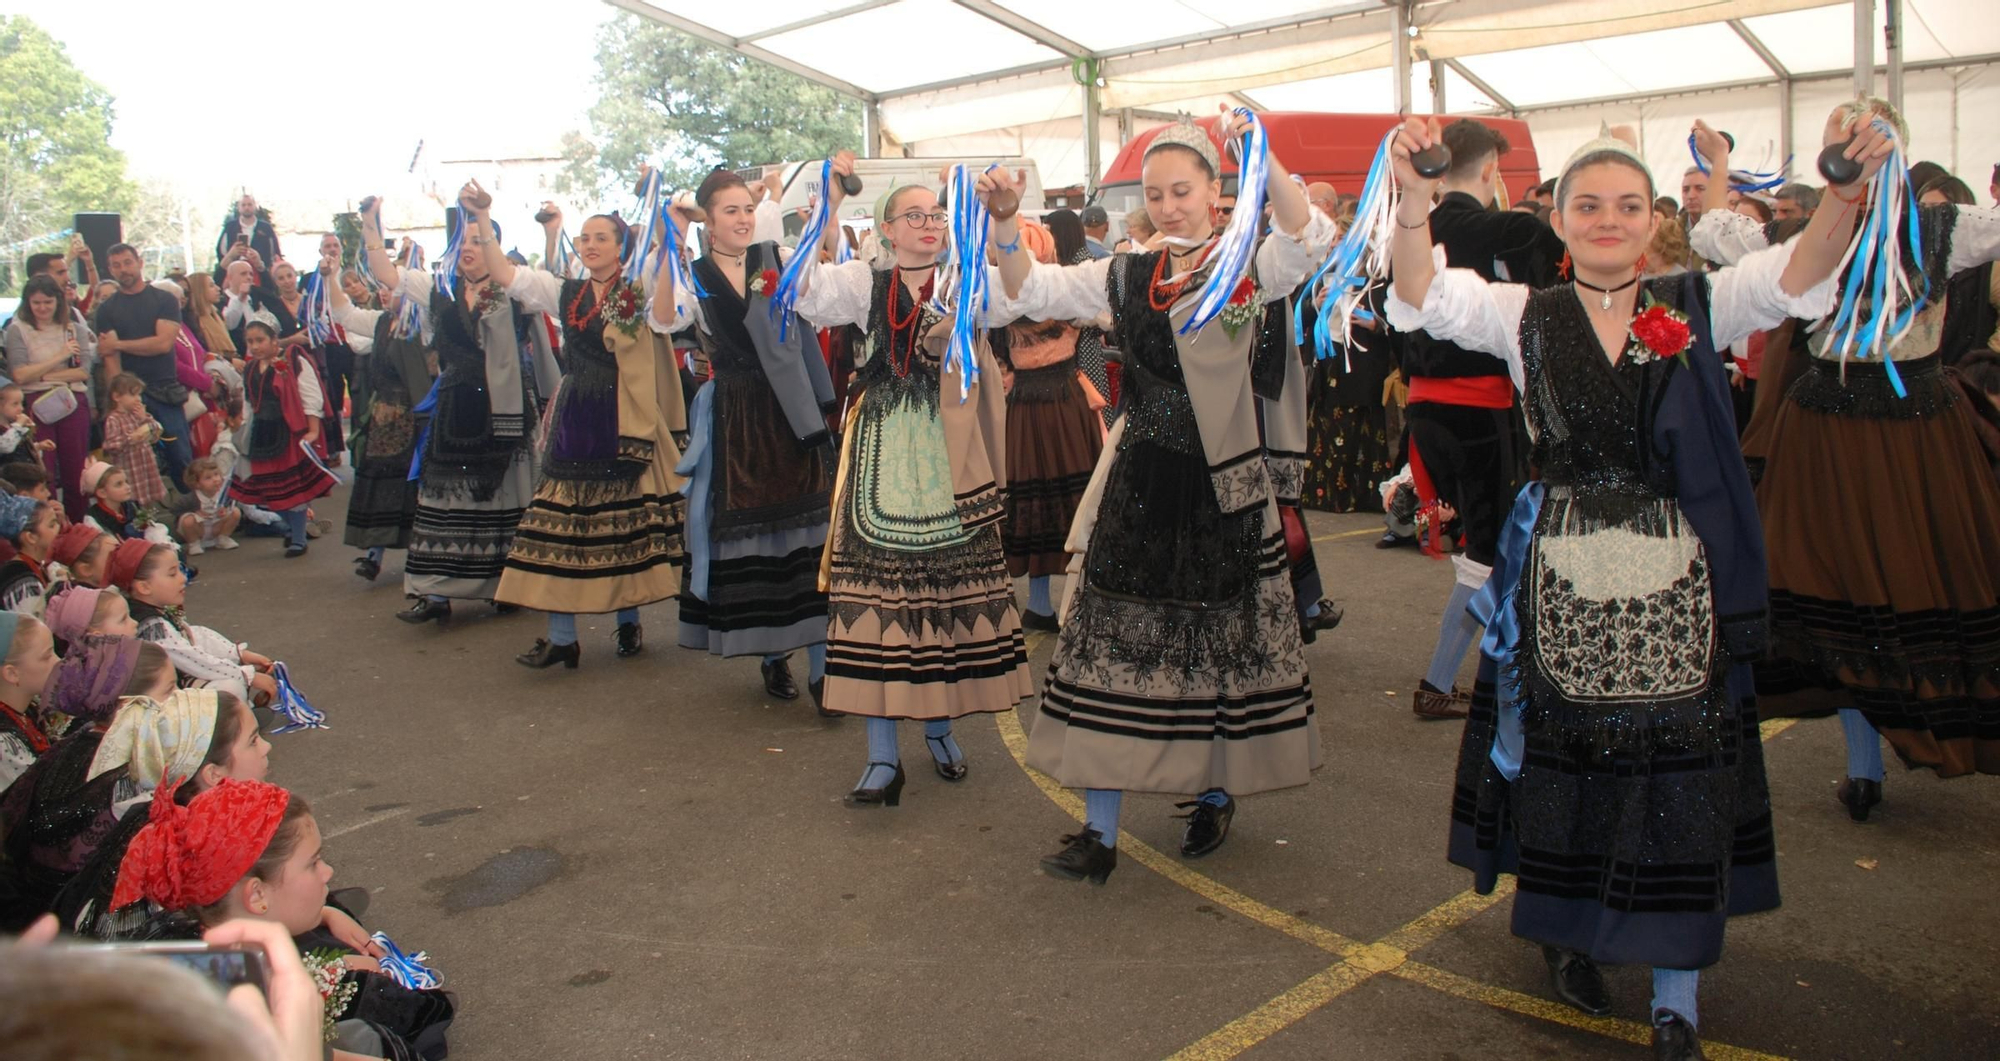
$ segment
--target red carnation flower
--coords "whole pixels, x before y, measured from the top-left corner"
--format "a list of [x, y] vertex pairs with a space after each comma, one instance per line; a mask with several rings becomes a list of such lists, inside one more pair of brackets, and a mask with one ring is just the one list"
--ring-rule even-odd
[[1655, 305], [1648, 308], [1634, 319], [1630, 327], [1631, 334], [1647, 347], [1655, 356], [1663, 358], [1679, 355], [1690, 345], [1692, 331], [1685, 322], [1674, 318], [1666, 306]]
[[779, 273], [774, 269], [766, 269], [760, 274], [763, 290], [766, 294], [774, 293], [779, 281]]
[[1255, 286], [1249, 278], [1245, 277], [1239, 281], [1229, 300], [1230, 305], [1240, 306], [1247, 305], [1254, 294]]

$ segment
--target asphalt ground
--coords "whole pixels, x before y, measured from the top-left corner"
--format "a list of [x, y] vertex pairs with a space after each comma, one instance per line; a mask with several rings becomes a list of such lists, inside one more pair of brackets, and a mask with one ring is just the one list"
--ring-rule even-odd
[[[910, 781], [900, 808], [853, 810], [841, 803], [866, 758], [860, 721], [820, 722], [807, 703], [768, 700], [753, 659], [721, 660], [676, 648], [672, 603], [645, 608], [646, 652], [632, 660], [612, 656], [610, 617], [584, 620], [582, 669], [530, 672], [511, 661], [541, 633], [541, 618], [461, 602], [449, 626], [400, 624], [400, 553], [375, 584], [358, 579], [338, 539], [345, 489], [319, 506], [337, 530], [295, 561], [268, 538], [201, 559], [189, 615], [282, 660], [332, 728], [276, 736], [272, 778], [312, 801], [339, 886], [372, 893], [364, 923], [431, 955], [462, 1007], [450, 1037], [455, 1058], [1214, 1059], [1646, 1057], [1647, 970], [1610, 969], [1615, 1016], [1595, 1021], [1551, 1002], [1538, 951], [1510, 934], [1507, 891], [1481, 898], [1443, 855], [1459, 724], [1413, 719], [1409, 696], [1430, 655], [1452, 569], [1409, 550], [1378, 551], [1379, 518], [1311, 515], [1319, 564], [1346, 620], [1308, 649], [1327, 762], [1309, 786], [1242, 800], [1227, 847], [1198, 863], [1181, 860], [1170, 798], [1128, 797], [1119, 867], [1102, 889], [1041, 876], [1036, 865], [1076, 823], [1081, 801], [1018, 763], [1032, 707], [959, 725], [972, 773], [958, 786], [937, 779], [913, 726], [901, 736]], [[1873, 824], [1852, 825], [1832, 796], [1845, 759], [1835, 721], [1766, 724], [1784, 907], [1732, 923], [1725, 960], [1702, 977], [1701, 1017], [1709, 1058], [1955, 1059], [2000, 1057], [2000, 784], [1893, 770]], [[1032, 643], [1039, 673], [1053, 645], [1040, 634]]]

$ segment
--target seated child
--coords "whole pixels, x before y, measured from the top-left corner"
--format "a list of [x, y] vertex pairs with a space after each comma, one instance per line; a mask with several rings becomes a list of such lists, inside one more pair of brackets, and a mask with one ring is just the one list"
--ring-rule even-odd
[[43, 502], [18, 495], [0, 496], [0, 538], [5, 538], [13, 547], [15, 556], [0, 566], [0, 610], [39, 616], [44, 609], [44, 597], [49, 578], [47, 567], [52, 549], [62, 531], [60, 509], [53, 502]]
[[103, 422], [103, 449], [111, 464], [124, 473], [131, 490], [130, 500], [142, 509], [160, 506], [167, 499], [152, 446], [162, 435], [162, 427], [147, 411], [142, 400], [146, 383], [136, 375], [121, 372], [108, 384], [112, 405]]
[[0, 483], [10, 488], [12, 493], [32, 497], [38, 500], [54, 500], [50, 477], [44, 467], [38, 463], [0, 463]]
[[51, 548], [47, 574], [51, 590], [56, 590], [66, 585], [105, 586], [109, 557], [120, 539], [101, 531], [89, 523], [78, 523], [64, 527]]
[[[104, 461], [93, 461], [86, 465], [81, 477], [82, 488], [94, 499], [84, 515], [84, 522], [122, 539], [143, 539], [151, 537], [149, 530], [153, 525], [143, 514], [133, 497], [131, 481], [124, 471]], [[166, 544], [162, 527], [160, 544]]]
[[177, 533], [186, 546], [186, 555], [195, 557], [207, 549], [229, 550], [237, 548], [239, 543], [232, 537], [244, 514], [239, 507], [223, 500], [224, 476], [218, 461], [210, 456], [195, 459], [188, 467], [183, 478], [188, 491], [174, 506]]
[[4, 789], [50, 749], [52, 735], [46, 732], [34, 704], [56, 664], [53, 640], [48, 628], [35, 618], [12, 612], [0, 612], [0, 791]]
[[111, 556], [110, 573], [111, 583], [126, 593], [141, 638], [161, 645], [172, 659], [186, 688], [207, 687], [250, 700], [257, 706], [267, 705], [277, 692], [275, 682], [269, 673], [273, 661], [205, 627], [189, 624], [180, 610], [185, 606], [186, 578], [170, 547], [130, 540], [121, 542]]
[[24, 391], [17, 385], [9, 383], [0, 387], [0, 429], [0, 465], [25, 464], [41, 468], [40, 453], [54, 450], [54, 441], [34, 442], [35, 425], [26, 413]]
[[96, 588], [72, 583], [50, 597], [44, 620], [60, 649], [71, 643], [79, 643], [93, 636], [138, 637], [138, 629], [127, 602], [117, 588]]
[[164, 785], [153, 802], [149, 820], [128, 846], [111, 903], [118, 910], [148, 899], [163, 912], [146, 934], [158, 937], [188, 936], [236, 917], [281, 923], [307, 953], [324, 949], [348, 952], [342, 961], [357, 989], [344, 1007], [327, 1015], [336, 1025], [335, 1048], [358, 1049], [377, 1056], [445, 1056], [445, 1034], [454, 1014], [454, 1000], [443, 989], [407, 990], [382, 973], [375, 959], [382, 952], [352, 918], [327, 904], [333, 868], [323, 859], [321, 832], [304, 799], [268, 783], [225, 781], [180, 805]]
[[298, 348], [281, 348], [273, 329], [263, 321], [252, 321], [243, 329], [251, 363], [245, 374], [245, 391], [252, 414], [248, 453], [250, 475], [237, 483], [234, 493], [242, 503], [274, 510], [283, 518], [288, 532], [287, 559], [302, 556], [307, 551], [309, 502], [330, 492], [337, 480], [307, 453], [320, 450], [324, 397], [319, 378], [311, 363]]

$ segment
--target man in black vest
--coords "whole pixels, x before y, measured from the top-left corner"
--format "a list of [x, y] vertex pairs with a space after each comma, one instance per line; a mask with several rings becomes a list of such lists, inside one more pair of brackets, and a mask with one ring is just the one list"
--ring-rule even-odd
[[[1454, 688], [1454, 678], [1480, 627], [1465, 610], [1472, 596], [1486, 580], [1495, 557], [1502, 523], [1525, 476], [1525, 440], [1506, 363], [1417, 332], [1404, 338], [1402, 370], [1408, 382], [1409, 459], [1422, 509], [1429, 517], [1429, 531], [1421, 539], [1427, 553], [1439, 551], [1440, 506], [1455, 509], [1464, 538], [1464, 551], [1453, 558], [1456, 574], [1433, 659], [1414, 696], [1413, 711], [1422, 718], [1463, 718], [1470, 697]], [[1429, 221], [1433, 240], [1443, 247], [1448, 266], [1471, 269], [1488, 280], [1543, 286], [1555, 283], [1564, 248], [1548, 224], [1527, 213], [1494, 209], [1501, 156], [1510, 149], [1504, 137], [1475, 120], [1459, 119], [1442, 130], [1454, 160], [1440, 187], [1442, 196]]]

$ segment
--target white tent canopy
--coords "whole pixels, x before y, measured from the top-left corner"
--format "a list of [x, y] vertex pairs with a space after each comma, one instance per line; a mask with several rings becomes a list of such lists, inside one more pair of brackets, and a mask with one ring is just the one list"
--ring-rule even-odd
[[[1817, 142], [1825, 111], [1854, 92], [1855, 4], [1800, 0], [1375, 0], [1329, 5], [1323, 0], [873, 0], [842, 2], [771, 0], [738, 8], [673, 0], [608, 0], [619, 6], [854, 95], [868, 107], [871, 150], [919, 154], [1024, 153], [1038, 157], [1047, 186], [1084, 181], [1107, 147], [1174, 110], [1212, 110], [1218, 101], [1282, 110], [1393, 112], [1399, 108], [1395, 64], [1402, 59], [1413, 109], [1513, 113], [1528, 118], [1543, 158], [1557, 159], [1596, 130], [1598, 118], [1641, 124], [1650, 156], [1665, 163], [1694, 115], [1713, 115], [1755, 157]], [[1956, 167], [1961, 152], [1958, 115], [2000, 114], [2000, 23], [1991, 0], [1861, 0], [1877, 26], [1865, 39], [1877, 64], [1886, 58], [1882, 23], [1899, 11], [1903, 87], [1916, 153]], [[1992, 150], [1975, 139], [1991, 123], [1973, 121], [1965, 150]]]

